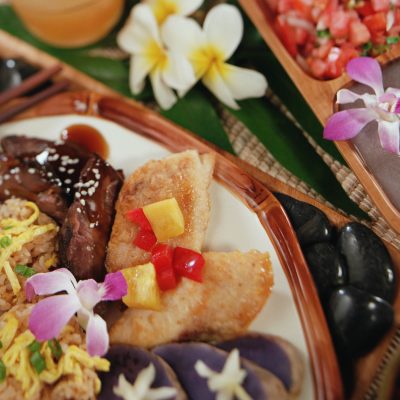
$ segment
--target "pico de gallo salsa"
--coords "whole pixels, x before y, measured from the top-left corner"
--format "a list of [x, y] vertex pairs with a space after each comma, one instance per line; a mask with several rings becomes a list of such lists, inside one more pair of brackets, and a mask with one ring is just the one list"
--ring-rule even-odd
[[275, 13], [274, 25], [277, 33], [287, 50], [296, 60], [303, 69], [317, 79], [334, 79], [342, 74], [348, 61], [353, 58], [360, 56], [378, 56], [400, 41], [400, 0], [268, 0], [271, 7]]

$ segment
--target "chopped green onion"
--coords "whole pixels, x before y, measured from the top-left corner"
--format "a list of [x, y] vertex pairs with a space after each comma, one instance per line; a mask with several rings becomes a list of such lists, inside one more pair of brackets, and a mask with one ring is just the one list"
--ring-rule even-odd
[[13, 228], [13, 226], [9, 226], [1, 228], [4, 230], [8, 230]]
[[30, 351], [30, 352], [34, 353], [39, 351], [40, 349], [41, 344], [38, 341], [34, 340], [28, 347], [28, 348]]
[[48, 341], [48, 344], [54, 357], [58, 360], [61, 357], [62, 353], [62, 349], [60, 343], [55, 339], [53, 339]]
[[15, 268], [15, 272], [27, 278], [28, 278], [36, 274], [36, 272], [34, 269], [34, 268], [26, 266], [26, 265], [17, 264]]
[[12, 242], [12, 240], [9, 236], [5, 236], [0, 239], [0, 247], [5, 248], [9, 246]]
[[386, 43], [389, 45], [397, 44], [399, 42], [400, 38], [399, 36], [394, 36], [396, 37], [387, 37], [386, 39]]
[[362, 54], [360, 55], [364, 56], [367, 56], [372, 48], [373, 46], [371, 41], [370, 41], [366, 43], [362, 46]]
[[0, 342], [0, 349], [4, 347], [3, 346], [1, 339]]
[[0, 383], [1, 383], [5, 380], [6, 376], [6, 368], [4, 363], [0, 358]]
[[330, 38], [331, 36], [329, 29], [326, 29], [322, 30], [317, 30], [317, 32], [316, 33], [318, 38]]
[[30, 361], [33, 367], [39, 375], [46, 367], [46, 363], [45, 360], [38, 350], [37, 351], [33, 353], [30, 358]]

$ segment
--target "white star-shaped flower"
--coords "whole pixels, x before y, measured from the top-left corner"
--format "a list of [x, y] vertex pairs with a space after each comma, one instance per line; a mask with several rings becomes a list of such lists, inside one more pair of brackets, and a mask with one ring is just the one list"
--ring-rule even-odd
[[165, 400], [169, 399], [177, 394], [176, 389], [171, 387], [162, 387], [155, 389], [150, 388], [156, 376], [156, 371], [154, 366], [151, 362], [148, 367], [142, 370], [138, 375], [134, 383], [132, 384], [126, 380], [125, 375], [121, 374], [119, 375], [118, 386], [113, 388], [114, 394], [115, 394], [125, 400]]
[[216, 400], [232, 400], [236, 398], [240, 400], [251, 400], [251, 398], [241, 385], [245, 379], [247, 374], [245, 370], [240, 368], [240, 359], [238, 350], [234, 349], [229, 355], [221, 372], [212, 371], [204, 362], [200, 360], [196, 362], [195, 367], [196, 372], [202, 377], [208, 379], [208, 386], [211, 391], [217, 393]]

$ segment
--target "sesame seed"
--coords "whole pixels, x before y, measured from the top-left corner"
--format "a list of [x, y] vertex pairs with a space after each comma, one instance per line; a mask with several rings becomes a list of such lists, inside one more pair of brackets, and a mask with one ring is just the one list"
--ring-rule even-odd
[[71, 179], [67, 179], [63, 182], [65, 182], [65, 184], [71, 184], [72, 183]]
[[94, 223], [90, 223], [89, 226], [91, 228], [93, 228], [97, 225]]
[[29, 174], [34, 174], [36, 170], [33, 168], [29, 168], [28, 171]]
[[87, 191], [83, 190], [81, 192], [82, 196], [86, 196], [87, 195]]
[[100, 180], [101, 176], [100, 174], [96, 174], [95, 176], [96, 180]]
[[76, 192], [75, 195], [76, 198], [80, 198], [81, 196], [82, 195], [78, 192]]
[[63, 155], [61, 158], [61, 160], [68, 160], [70, 157], [67, 155]]
[[93, 168], [93, 173], [98, 174], [99, 172], [99, 170], [97, 168]]
[[66, 168], [61, 166], [61, 167], [58, 168], [60, 172], [65, 172], [66, 170]]
[[54, 148], [47, 148], [46, 151], [51, 154], [52, 154], [56, 153], [56, 149]]
[[10, 195], [10, 191], [7, 189], [6, 188], [4, 192], [6, 196], [9, 196]]
[[75, 158], [77, 159], [71, 159], [67, 162], [72, 165], [75, 164], [79, 163], [79, 158]]
[[70, 169], [66, 172], [69, 174], [73, 174], [75, 170], [74, 169]]
[[77, 208], [77, 212], [80, 213], [83, 211], [79, 208]]
[[80, 202], [81, 205], [84, 206], [85, 206], [86, 203], [84, 199], [81, 199]]
[[53, 173], [52, 172], [48, 172], [47, 175], [48, 177], [52, 177], [53, 175]]
[[91, 196], [95, 193], [95, 189], [91, 187], [91, 188], [88, 189], [88, 195]]
[[4, 176], [4, 180], [9, 180], [10, 179], [10, 175], [9, 174], [5, 174]]

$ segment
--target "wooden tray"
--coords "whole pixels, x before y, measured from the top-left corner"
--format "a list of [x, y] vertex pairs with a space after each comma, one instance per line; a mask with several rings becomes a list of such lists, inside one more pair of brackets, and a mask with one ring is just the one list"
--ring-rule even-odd
[[[327, 81], [318, 80], [305, 73], [285, 48], [273, 28], [273, 14], [265, 0], [239, 0], [240, 4], [252, 20], [265, 41], [274, 53], [309, 105], [324, 126], [335, 109], [335, 101], [337, 90], [351, 85], [351, 79], [345, 72], [341, 77]], [[336, 146], [346, 161], [366, 190], [383, 216], [396, 232], [400, 233], [400, 211], [392, 203], [366, 165], [361, 156], [350, 141], [335, 141]], [[377, 58], [381, 65], [385, 65], [400, 56], [400, 45], [395, 45], [387, 52]]]
[[[165, 137], [167, 146], [183, 146], [186, 142], [200, 149], [209, 149], [209, 145], [177, 126], [166, 120], [159, 115], [145, 108], [132, 100], [125, 100], [121, 103], [117, 100], [103, 97], [98, 94], [91, 94], [86, 92], [62, 95], [43, 104], [21, 115], [20, 118], [38, 115], [71, 112], [78, 103], [83, 101], [86, 106], [86, 114], [93, 115], [101, 114], [105, 117], [117, 118], [119, 123], [128, 125], [140, 133], [149, 136], [155, 135], [159, 138], [163, 132], [171, 132], [178, 137], [183, 137], [178, 143]], [[336, 227], [340, 227], [350, 221], [348, 218], [245, 162], [218, 149], [219, 154], [242, 169], [244, 182], [255, 182], [255, 186], [265, 195], [265, 191], [260, 189], [260, 183], [270, 191], [282, 192], [302, 201], [308, 202], [321, 209]], [[395, 304], [396, 318], [394, 326], [373, 352], [361, 359], [357, 364], [355, 390], [352, 398], [360, 400], [374, 378], [378, 367], [386, 354], [390, 344], [400, 326], [400, 296], [397, 295]], [[43, 67], [52, 65], [58, 60], [5, 33], [0, 30], [0, 56], [10, 56], [24, 58], [27, 62]], [[65, 65], [60, 77], [71, 79], [75, 89], [87, 88], [108, 96], [121, 97], [109, 88], [74, 69]], [[318, 371], [319, 378], [333, 382], [333, 387], [326, 386], [317, 398], [336, 399], [342, 398], [340, 379], [337, 375], [336, 360], [330, 360], [331, 370]], [[252, 199], [249, 206], [256, 207], [257, 212], [262, 212], [262, 207], [272, 207], [279, 215], [281, 211], [272, 196], [268, 195], [260, 210]], [[396, 266], [398, 276], [400, 276], [400, 252], [386, 242], [386, 245]], [[295, 239], [298, 261], [301, 265], [300, 269], [304, 268], [304, 260]], [[322, 346], [323, 357], [330, 358], [329, 344], [327, 350]], [[324, 327], [321, 332], [315, 331], [318, 335], [326, 333]], [[313, 290], [310, 299], [315, 299], [315, 290]], [[290, 229], [289, 237], [293, 240], [293, 233]], [[277, 237], [278, 240], [286, 241], [284, 237]], [[287, 226], [287, 219], [283, 218], [283, 223]], [[332, 372], [333, 380], [328, 378]], [[258, 205], [262, 197], [256, 201]], [[231, 184], [228, 178], [227, 185]], [[306, 314], [311, 312], [307, 309]], [[255, 192], [244, 194], [249, 195]], [[320, 310], [316, 313], [320, 315]]]

